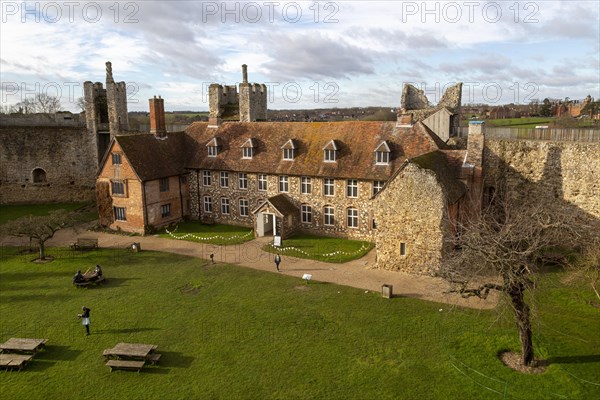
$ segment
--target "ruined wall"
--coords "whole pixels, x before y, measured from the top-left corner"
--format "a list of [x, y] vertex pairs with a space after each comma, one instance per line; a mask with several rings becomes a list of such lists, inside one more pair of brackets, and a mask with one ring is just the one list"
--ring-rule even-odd
[[589, 143], [519, 140], [506, 140], [486, 139], [484, 158], [485, 184], [488, 191], [491, 186], [498, 190], [506, 190], [516, 198], [526, 202], [541, 204], [548, 209], [554, 210], [558, 213], [565, 212], [577, 219], [580, 227], [597, 236], [600, 235], [600, 143]]
[[240, 84], [239, 105], [240, 122], [267, 121], [267, 87], [263, 84], [257, 84], [244, 83]]
[[110, 62], [106, 62], [106, 94], [108, 110], [108, 115], [111, 138], [121, 133], [129, 130], [127, 105], [126, 84], [125, 82], [115, 82], [112, 73], [112, 65]]
[[[58, 127], [1, 127], [0, 132], [0, 203], [39, 203], [89, 201], [94, 199], [95, 179], [97, 164], [95, 143], [85, 127], [78, 128]], [[37, 183], [32, 182], [34, 169], [42, 169], [45, 173], [45, 181]]]
[[49, 114], [45, 113], [29, 114], [3, 114], [0, 120], [0, 126], [5, 127], [15, 127], [19, 126], [28, 127], [75, 127], [77, 128], [85, 126], [85, 118], [80, 114], [73, 114], [70, 112], [58, 112]]
[[[423, 274], [431, 274], [438, 270], [446, 244], [444, 244], [444, 233], [450, 229], [446, 215], [446, 200], [443, 189], [437, 181], [434, 173], [409, 163], [400, 174], [387, 184], [386, 188], [374, 199], [375, 217], [378, 227], [375, 237], [377, 256], [377, 267], [383, 269]], [[401, 243], [405, 243], [405, 255], [401, 255]]]
[[[359, 198], [346, 198], [346, 180], [336, 179], [334, 183], [334, 196], [323, 196], [323, 179], [312, 177], [312, 194], [301, 194], [301, 177], [295, 176], [288, 176], [289, 190], [286, 194], [292, 202], [298, 209], [298, 218], [300, 214], [301, 205], [306, 204], [312, 206], [312, 223], [299, 223], [298, 231], [327, 236], [347, 237], [365, 240], [372, 240], [374, 231], [372, 225], [374, 214], [371, 197], [374, 184], [370, 181], [358, 181]], [[212, 171], [212, 185], [208, 187], [203, 185], [202, 171], [197, 175], [195, 171], [189, 178], [191, 199], [190, 205], [192, 218], [207, 223], [219, 223], [253, 227], [254, 223], [252, 212], [267, 198], [280, 194], [277, 175], [268, 175], [267, 179], [268, 183], [267, 191], [258, 191], [257, 174], [247, 173], [248, 189], [239, 189], [237, 172], [229, 172], [229, 188], [221, 188], [219, 183], [220, 171]], [[347, 228], [346, 223], [346, 210], [349, 207], [357, 208], [359, 213], [359, 228]], [[334, 226], [329, 226], [324, 225], [323, 209], [326, 205], [334, 207]], [[241, 198], [248, 199], [250, 215], [245, 217], [239, 215], [239, 202]], [[221, 197], [230, 198], [230, 215], [221, 215], [220, 202]], [[210, 215], [203, 212], [203, 196], [208, 196], [212, 197], [213, 211]]]

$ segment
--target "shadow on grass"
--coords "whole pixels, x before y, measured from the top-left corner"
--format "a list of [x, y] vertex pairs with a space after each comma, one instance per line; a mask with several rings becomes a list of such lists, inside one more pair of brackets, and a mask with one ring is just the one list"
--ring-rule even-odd
[[104, 329], [95, 331], [91, 331], [92, 336], [93, 335], [108, 334], [121, 334], [134, 333], [151, 331], [162, 330], [159, 328], [147, 328], [134, 327], [130, 328], [126, 328]]
[[393, 298], [421, 298], [423, 297], [422, 294], [416, 293], [406, 293], [402, 294], [394, 294], [390, 297]]
[[70, 361], [74, 360], [83, 352], [80, 350], [75, 350], [71, 349], [67, 346], [53, 345], [46, 345], [43, 351], [37, 353], [34, 359], [35, 361], [40, 360], [49, 360]]
[[181, 353], [177, 352], [166, 352], [159, 349], [158, 351], [161, 355], [160, 365], [175, 368], [189, 368], [195, 358], [195, 357], [185, 355]]
[[141, 373], [146, 374], [168, 374], [170, 371], [170, 369], [161, 367], [159, 366], [150, 366], [148, 367], [144, 367], [141, 371]]
[[55, 366], [58, 362], [52, 361], [43, 360], [40, 358], [38, 359], [36, 354], [36, 357], [31, 360], [27, 365], [21, 372], [31, 371], [32, 372], [36, 372], [45, 371], [50, 368]]
[[548, 364], [572, 364], [595, 363], [600, 363], [600, 354], [598, 355], [587, 355], [571, 356], [567, 356], [551, 357], [544, 361]]

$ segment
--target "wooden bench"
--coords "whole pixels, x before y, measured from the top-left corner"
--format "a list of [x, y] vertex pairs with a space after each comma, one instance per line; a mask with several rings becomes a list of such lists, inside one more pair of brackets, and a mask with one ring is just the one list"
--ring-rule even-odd
[[105, 365], [111, 368], [111, 373], [115, 369], [137, 370], [138, 374], [145, 364], [145, 361], [119, 360], [109, 360], [108, 360]]
[[94, 238], [78, 238], [76, 242], [72, 244], [71, 243], [71, 248], [75, 250], [81, 250], [98, 249], [98, 239]]
[[31, 360], [33, 356], [28, 355], [10, 354], [2, 353], [4, 354], [0, 354], [0, 367], [9, 368], [16, 368], [20, 370], [25, 366], [27, 362]]
[[152, 365], [157, 365], [161, 357], [161, 354], [155, 353], [153, 353], [149, 355], [147, 359], [151, 364]]
[[72, 283], [77, 287], [86, 287], [92, 285], [99, 284], [105, 282], [106, 278], [104, 276], [100, 276], [99, 278], [93, 281], [88, 281], [76, 282]]

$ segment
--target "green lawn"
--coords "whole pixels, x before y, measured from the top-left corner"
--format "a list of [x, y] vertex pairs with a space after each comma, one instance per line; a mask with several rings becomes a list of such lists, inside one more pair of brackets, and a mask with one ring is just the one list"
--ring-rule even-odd
[[485, 121], [486, 125], [494, 127], [503, 127], [526, 128], [534, 128], [539, 125], [550, 125], [554, 122], [554, 118], [548, 117], [531, 117], [527, 118], [520, 118], [494, 119]]
[[370, 242], [318, 236], [304, 234], [297, 235], [282, 241], [282, 245], [280, 248], [274, 247], [270, 244], [263, 246], [263, 250], [272, 253], [279, 253], [283, 255], [334, 263], [343, 263], [360, 258], [369, 252], [375, 246]]
[[[85, 207], [88, 203], [57, 203], [53, 204], [19, 205], [0, 205], [0, 224], [3, 224], [11, 220], [13, 220], [26, 215], [33, 215], [38, 216], [47, 215], [52, 211], [61, 209], [70, 210], [76, 210]], [[97, 219], [97, 215], [95, 211], [86, 211], [87, 219], [92, 220]]]
[[160, 237], [178, 240], [185, 240], [203, 243], [208, 243], [218, 245], [227, 245], [240, 244], [254, 239], [253, 229], [244, 227], [225, 225], [207, 225], [197, 221], [186, 221], [178, 224], [176, 228], [172, 229], [164, 229], [159, 232]]
[[[382, 299], [378, 293], [316, 282], [306, 285], [297, 278], [221, 264], [212, 266], [198, 259], [147, 251], [138, 253], [107, 249], [76, 254], [64, 249], [49, 249], [57, 260], [45, 265], [34, 264], [11, 248], [2, 248], [0, 268], [0, 341], [13, 337], [48, 338], [48, 345], [23, 372], [1, 372], [0, 399], [306, 399], [504, 399], [538, 399], [555, 398], [594, 399], [600, 396], [599, 376], [600, 364], [597, 310], [587, 305], [590, 293], [562, 287], [559, 274], [550, 274], [539, 282], [538, 310], [540, 321], [535, 330], [536, 353], [552, 362], [544, 375], [524, 375], [504, 367], [495, 355], [503, 349], [519, 349], [517, 334], [508, 309], [503, 312], [467, 310], [411, 298]], [[110, 372], [103, 362], [102, 351], [120, 342], [157, 344], [162, 357], [158, 367], [147, 367], [140, 373], [125, 371]], [[85, 269], [100, 262], [108, 279], [103, 287], [76, 290], [69, 281], [76, 269]], [[92, 335], [87, 338], [76, 316], [83, 305], [91, 308]]]

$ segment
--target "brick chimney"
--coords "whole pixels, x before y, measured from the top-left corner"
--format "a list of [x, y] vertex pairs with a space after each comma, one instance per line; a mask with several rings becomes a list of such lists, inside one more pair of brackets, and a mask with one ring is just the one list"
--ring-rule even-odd
[[165, 113], [164, 112], [164, 99], [155, 96], [149, 100], [150, 118], [150, 133], [153, 134], [158, 138], [166, 137]]
[[248, 83], [247, 65], [245, 64], [243, 64], [242, 67], [242, 72], [243, 82], [241, 83]]

